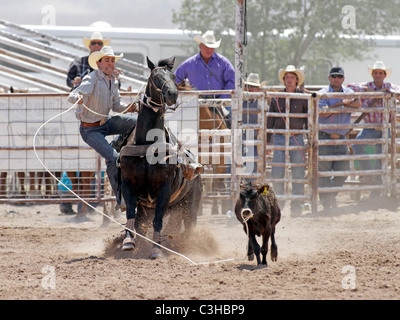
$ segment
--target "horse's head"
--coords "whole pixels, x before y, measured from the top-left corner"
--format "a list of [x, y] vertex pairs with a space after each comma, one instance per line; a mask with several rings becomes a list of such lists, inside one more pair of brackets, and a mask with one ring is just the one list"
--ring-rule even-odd
[[149, 79], [148, 85], [146, 91], [146, 95], [151, 98], [151, 101], [157, 105], [162, 106], [164, 105], [164, 103], [170, 106], [176, 103], [178, 96], [178, 92], [177, 85], [175, 82], [175, 74], [171, 71], [173, 67], [175, 61], [175, 57], [164, 59], [159, 61], [157, 67], [147, 56], [147, 62], [151, 72]]

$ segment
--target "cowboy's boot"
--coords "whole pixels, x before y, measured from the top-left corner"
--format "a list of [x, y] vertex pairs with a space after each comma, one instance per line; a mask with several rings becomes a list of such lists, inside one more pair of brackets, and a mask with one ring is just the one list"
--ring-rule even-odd
[[188, 180], [192, 180], [200, 174], [202, 167], [202, 165], [196, 161], [195, 156], [191, 151], [185, 148], [180, 140], [178, 140], [171, 130], [168, 129], [169, 141], [172, 145], [178, 145], [178, 157], [181, 158], [181, 164], [183, 171], [184, 178]]
[[183, 173], [184, 178], [185, 178], [190, 181], [199, 175], [202, 169], [202, 165], [199, 163], [197, 163], [194, 154], [188, 150], [182, 147], [180, 149], [183, 154], [183, 158], [184, 158], [182, 165]]
[[110, 145], [119, 153], [121, 149], [126, 143], [126, 141], [130, 134], [119, 134], [115, 139], [110, 142]]
[[[127, 251], [132, 250], [135, 248], [136, 244], [136, 233], [134, 228], [135, 220], [136, 219], [129, 219], [128, 221], [127, 219], [126, 227], [130, 230], [126, 230], [125, 235], [125, 237], [122, 244], [122, 250]], [[130, 231], [131, 230], [133, 231], [133, 233]]]

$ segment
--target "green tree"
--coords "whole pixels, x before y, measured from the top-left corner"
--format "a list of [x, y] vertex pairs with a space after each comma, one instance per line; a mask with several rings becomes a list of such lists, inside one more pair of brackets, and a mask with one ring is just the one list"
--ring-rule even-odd
[[[245, 50], [245, 69], [249, 72], [256, 72], [271, 85], [278, 84], [277, 75], [279, 69], [289, 64], [306, 66], [307, 84], [321, 84], [326, 82], [327, 70], [333, 61], [343, 61], [347, 59], [366, 59], [373, 42], [362, 40], [362, 36], [378, 34], [383, 35], [391, 34], [398, 29], [398, 18], [400, 11], [400, 0], [335, 0], [331, 1], [311, 0], [245, 0], [247, 10], [246, 21], [248, 36], [248, 43]], [[173, 22], [179, 24], [182, 29], [202, 33], [208, 30], [213, 30], [217, 38], [222, 38], [222, 43], [218, 51], [234, 62], [234, 40], [236, 9], [236, 1], [228, 0], [183, 0], [180, 10], [173, 11]], [[197, 46], [192, 46], [187, 53], [194, 54], [197, 50]]]

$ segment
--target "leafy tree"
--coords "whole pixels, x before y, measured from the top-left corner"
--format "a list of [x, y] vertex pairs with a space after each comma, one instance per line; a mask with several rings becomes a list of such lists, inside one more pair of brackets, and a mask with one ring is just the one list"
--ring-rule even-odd
[[[245, 61], [248, 72], [256, 72], [271, 85], [278, 84], [277, 73], [279, 69], [290, 64], [298, 66], [306, 65], [307, 84], [321, 84], [325, 82], [327, 73], [332, 61], [339, 62], [349, 59], [365, 59], [373, 43], [370, 41], [362, 40], [362, 36], [378, 34], [387, 35], [397, 30], [400, 7], [400, 0], [335, 0], [331, 1], [311, 0], [245, 0], [247, 11], [246, 21], [248, 36], [248, 43], [245, 50]], [[234, 40], [236, 9], [236, 1], [228, 0], [183, 0], [180, 10], [173, 12], [173, 22], [179, 24], [182, 29], [202, 33], [208, 30], [213, 30], [217, 38], [222, 38], [222, 43], [218, 51], [234, 62]], [[187, 53], [194, 54], [197, 50], [197, 46], [192, 46]]]

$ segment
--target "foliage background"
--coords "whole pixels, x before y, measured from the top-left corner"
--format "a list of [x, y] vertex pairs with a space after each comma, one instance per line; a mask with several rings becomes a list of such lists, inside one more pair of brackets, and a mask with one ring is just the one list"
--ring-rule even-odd
[[[245, 73], [256, 72], [270, 85], [275, 85], [279, 84], [277, 76], [278, 70], [292, 64], [300, 68], [303, 64], [306, 68], [306, 81], [308, 85], [315, 85], [324, 84], [330, 67], [337, 65], [346, 59], [356, 59], [361, 60], [367, 57], [373, 44], [373, 40], [364, 39], [369, 35], [389, 35], [399, 30], [400, 0], [337, 0], [331, 1], [309, 0], [245, 0], [247, 14], [246, 21], [248, 36], [248, 43], [245, 50]], [[173, 10], [173, 22], [179, 25], [182, 29], [203, 34], [206, 30], [213, 30], [217, 39], [222, 39], [221, 47], [216, 50], [234, 62], [234, 38], [236, 11], [236, 1], [228, 0], [183, 0], [180, 10]], [[199, 49], [195, 46], [186, 49], [189, 54], [195, 54]], [[354, 9], [354, 15], [347, 11], [343, 11], [343, 7], [351, 5]], [[355, 28], [347, 28], [351, 18], [355, 20]]]

